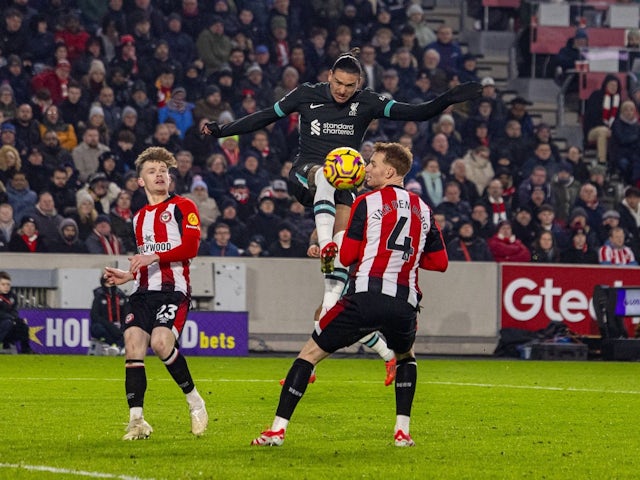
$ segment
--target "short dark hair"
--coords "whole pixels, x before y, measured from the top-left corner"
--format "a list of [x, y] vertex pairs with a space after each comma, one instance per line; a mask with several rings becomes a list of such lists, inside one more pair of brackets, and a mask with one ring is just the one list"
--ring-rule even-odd
[[343, 54], [338, 57], [332, 66], [331, 71], [334, 72], [337, 70], [341, 70], [353, 74], [357, 74], [362, 77], [363, 72], [362, 67], [357, 57], [360, 51], [358, 47], [354, 48], [348, 53]]
[[6, 280], [11, 281], [11, 276], [5, 271], [0, 271], [0, 280]]

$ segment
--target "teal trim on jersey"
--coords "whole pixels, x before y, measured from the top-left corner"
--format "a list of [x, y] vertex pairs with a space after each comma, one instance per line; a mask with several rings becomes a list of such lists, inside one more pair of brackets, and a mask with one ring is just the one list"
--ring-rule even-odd
[[279, 105], [279, 103], [276, 103], [274, 106], [275, 113], [280, 117], [284, 117], [286, 116], [284, 112], [282, 110]]
[[390, 115], [390, 110], [393, 105], [394, 104], [396, 103], [395, 100], [391, 100], [385, 107], [384, 111], [384, 115], [385, 117], [389, 117]]
[[335, 216], [336, 210], [335, 206], [333, 206], [327, 203], [323, 203], [316, 206], [314, 206], [314, 215], [320, 213], [329, 213]]
[[296, 177], [298, 180], [304, 187], [308, 189], [308, 179], [300, 174], [298, 173], [296, 173]]

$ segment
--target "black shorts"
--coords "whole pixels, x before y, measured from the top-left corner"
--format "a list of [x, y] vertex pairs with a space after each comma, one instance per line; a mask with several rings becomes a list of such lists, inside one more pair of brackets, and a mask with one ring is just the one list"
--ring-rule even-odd
[[384, 294], [364, 292], [345, 296], [322, 317], [312, 336], [314, 340], [324, 351], [332, 353], [339, 349], [352, 345], [366, 335], [375, 331], [379, 331], [385, 336], [389, 348], [398, 353], [406, 353], [411, 349], [415, 341], [417, 325], [417, 313], [415, 308], [405, 301]]
[[[314, 167], [319, 165], [312, 163], [296, 163], [292, 167], [289, 174], [289, 183], [288, 181], [289, 192], [302, 204], [307, 207], [314, 207], [314, 197], [315, 189], [309, 189], [308, 179], [309, 171]], [[353, 203], [354, 199], [354, 192], [351, 190], [335, 190], [334, 199], [335, 204], [345, 205], [350, 207]]]
[[150, 291], [152, 292], [134, 293], [129, 300], [131, 312], [126, 318], [123, 327], [123, 331], [132, 326], [137, 326], [149, 334], [151, 334], [153, 329], [157, 327], [166, 327], [173, 331], [176, 339], [180, 336], [186, 322], [190, 304], [189, 298], [182, 293], [178, 292], [164, 292]]

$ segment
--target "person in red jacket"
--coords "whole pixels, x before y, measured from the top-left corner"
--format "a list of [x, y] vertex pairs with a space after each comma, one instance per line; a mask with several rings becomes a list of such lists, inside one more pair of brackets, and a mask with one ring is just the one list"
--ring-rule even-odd
[[519, 240], [513, 234], [511, 225], [509, 221], [504, 220], [499, 223], [497, 232], [488, 241], [489, 248], [496, 262], [529, 262], [531, 258], [530, 250]]
[[58, 44], [60, 42], [65, 44], [67, 48], [69, 61], [73, 62], [81, 56], [85, 52], [87, 40], [90, 35], [84, 30], [79, 18], [75, 13], [69, 13], [65, 19], [63, 29], [55, 33], [55, 40]]
[[49, 91], [52, 103], [59, 106], [68, 96], [67, 88], [70, 77], [71, 66], [68, 60], [60, 59], [54, 70], [46, 70], [35, 76], [32, 80], [32, 88], [35, 93], [44, 89]]

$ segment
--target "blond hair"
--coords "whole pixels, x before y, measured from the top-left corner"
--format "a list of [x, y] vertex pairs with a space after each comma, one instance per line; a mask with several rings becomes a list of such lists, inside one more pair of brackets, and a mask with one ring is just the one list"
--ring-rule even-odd
[[140, 175], [143, 164], [151, 161], [164, 163], [169, 168], [177, 166], [177, 162], [173, 154], [164, 147], [147, 147], [137, 158], [135, 162], [136, 172], [139, 177]]
[[13, 167], [16, 172], [21, 170], [22, 163], [20, 155], [17, 149], [10, 145], [5, 145], [0, 148], [0, 171], [6, 171], [10, 168], [8, 164], [7, 153], [10, 152], [14, 154], [15, 158], [15, 166]]
[[379, 152], [383, 153], [385, 156], [384, 162], [396, 169], [397, 174], [403, 177], [408, 173], [412, 165], [413, 156], [410, 150], [404, 146], [398, 143], [389, 143], [377, 142], [374, 146], [374, 153]]

